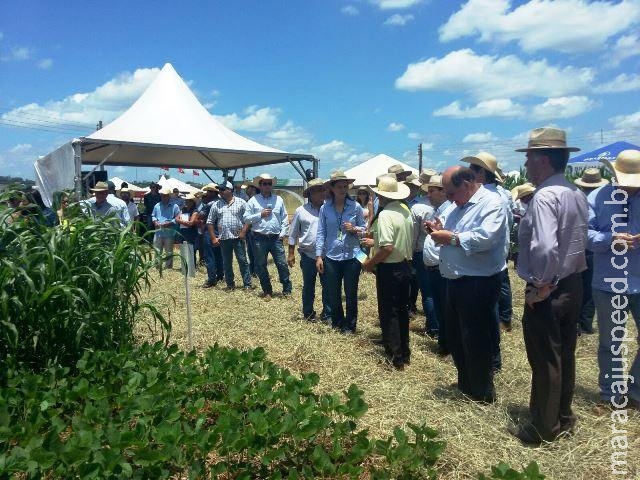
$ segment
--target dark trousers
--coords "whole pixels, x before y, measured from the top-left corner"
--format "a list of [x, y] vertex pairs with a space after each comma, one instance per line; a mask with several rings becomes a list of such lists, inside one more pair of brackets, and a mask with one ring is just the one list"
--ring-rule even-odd
[[411, 277], [411, 268], [408, 261], [396, 263], [381, 263], [377, 265], [376, 278], [376, 284], [378, 303], [378, 311], [385, 352], [395, 366], [401, 366], [410, 361], [409, 336], [408, 299]]
[[562, 432], [572, 428], [576, 420], [571, 408], [575, 387], [575, 351], [577, 335], [577, 323], [580, 313], [582, 297], [582, 282], [580, 274], [576, 273], [561, 280], [556, 288], [546, 300], [537, 303], [531, 308], [525, 304], [523, 318], [523, 331], [528, 360], [532, 370], [532, 382], [530, 402], [530, 409], [533, 425], [542, 439], [550, 441]]
[[581, 276], [583, 291], [583, 298], [581, 306], [581, 311], [578, 326], [582, 332], [593, 333], [593, 322], [596, 310], [591, 287], [593, 275], [593, 252], [586, 250], [585, 253], [587, 269], [582, 272]]
[[458, 372], [458, 388], [465, 394], [477, 401], [492, 402], [496, 399], [491, 364], [493, 349], [492, 329], [495, 324], [495, 311], [500, 289], [501, 275], [497, 274], [487, 277], [467, 276], [447, 281], [447, 303], [446, 307], [447, 325], [447, 338], [452, 356]]
[[[423, 311], [426, 317], [425, 326], [426, 332], [430, 334], [437, 334], [439, 330], [437, 315], [434, 308], [434, 303], [432, 291], [427, 277], [426, 268], [424, 264], [422, 251], [418, 252], [414, 252], [412, 260], [412, 269], [417, 279], [418, 287], [421, 295]], [[411, 301], [408, 302], [411, 309]]]
[[232, 262], [234, 253], [238, 263], [243, 281], [243, 286], [247, 287], [251, 287], [251, 276], [246, 256], [245, 245], [245, 241], [239, 238], [222, 240], [221, 239], [220, 243], [224, 264], [224, 275], [227, 286], [231, 287], [235, 287], [235, 282]]
[[316, 260], [300, 252], [300, 265], [303, 279], [302, 292], [302, 304], [303, 316], [308, 319], [313, 319], [315, 315], [314, 305], [315, 297], [316, 278], [319, 277], [322, 288], [322, 305], [321, 320], [327, 320], [331, 318], [330, 311], [326, 301], [325, 284], [325, 278], [324, 274], [319, 274], [316, 267]]
[[413, 312], [417, 312], [417, 301], [418, 293], [420, 293], [420, 287], [419, 280], [415, 268], [412, 264], [411, 269], [409, 288], [408, 307], [409, 311]]
[[447, 290], [447, 279], [441, 276], [440, 272], [438, 267], [425, 267], [425, 275], [427, 288], [430, 293], [433, 300], [433, 305], [434, 317], [438, 327], [438, 344], [442, 353], [446, 353], [450, 352], [447, 340], [446, 324], [447, 322], [445, 307], [447, 298], [446, 294]]
[[[329, 307], [333, 327], [339, 329], [344, 332], [355, 332], [357, 321], [358, 308], [357, 303], [357, 293], [359, 280], [361, 269], [361, 264], [357, 259], [353, 259], [338, 261], [326, 257], [323, 259], [324, 271], [324, 288], [326, 291], [326, 301]], [[346, 316], [342, 304], [342, 285], [344, 281], [344, 287], [346, 310]]]
[[278, 238], [278, 235], [267, 235], [259, 234], [254, 232], [254, 255], [256, 271], [264, 294], [271, 295], [273, 292], [272, 285], [267, 268], [267, 256], [270, 253], [276, 266], [281, 284], [283, 289], [283, 294], [290, 294], [292, 290], [292, 284], [290, 280], [290, 273], [286, 261], [284, 248], [282, 240]]
[[509, 269], [505, 268], [501, 273], [501, 279], [500, 294], [498, 302], [498, 309], [499, 321], [506, 324], [511, 324], [513, 310], [512, 303], [512, 293], [509, 274]]
[[210, 236], [207, 231], [203, 236], [203, 243], [204, 259], [206, 267], [208, 280], [209, 283], [215, 283], [223, 278], [223, 267], [222, 256], [220, 247], [213, 247]]
[[249, 263], [249, 267], [251, 275], [256, 275], [255, 260], [254, 254], [255, 242], [255, 237], [253, 231], [249, 229], [246, 236], [247, 250], [248, 257]]

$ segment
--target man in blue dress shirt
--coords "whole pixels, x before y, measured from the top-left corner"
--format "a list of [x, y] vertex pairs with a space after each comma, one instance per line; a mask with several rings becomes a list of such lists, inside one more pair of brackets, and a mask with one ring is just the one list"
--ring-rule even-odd
[[254, 252], [256, 272], [259, 278], [265, 300], [269, 300], [273, 293], [272, 285], [267, 268], [267, 256], [270, 252], [278, 272], [284, 295], [290, 295], [292, 290], [289, 269], [286, 260], [283, 239], [288, 234], [288, 216], [282, 197], [271, 193], [277, 178], [265, 173], [257, 176], [254, 180], [254, 184], [258, 186], [261, 191], [249, 200], [244, 215], [244, 222], [250, 224], [255, 239]]
[[490, 403], [495, 402], [495, 392], [491, 362], [493, 349], [492, 330], [495, 324], [495, 312], [500, 290], [501, 272], [505, 267], [506, 260], [505, 250], [507, 230], [507, 216], [503, 203], [499, 197], [476, 182], [474, 173], [470, 168], [457, 166], [448, 168], [443, 174], [442, 183], [448, 199], [457, 205], [447, 216], [444, 226], [436, 222], [431, 237], [434, 242], [441, 245], [439, 256], [441, 274], [448, 279], [446, 312], [447, 320], [447, 341], [458, 372], [458, 388], [466, 395], [476, 401]]
[[640, 331], [640, 150], [625, 150], [618, 155], [614, 164], [604, 160], [615, 176], [615, 185], [605, 185], [589, 194], [588, 248], [593, 251], [593, 299], [596, 307], [599, 331], [599, 344], [598, 353], [600, 397], [603, 402], [615, 409], [640, 409], [640, 350], [636, 350], [635, 358], [628, 373], [624, 371], [627, 363], [626, 354], [629, 350], [626, 323], [630, 312], [633, 316], [638, 331]]

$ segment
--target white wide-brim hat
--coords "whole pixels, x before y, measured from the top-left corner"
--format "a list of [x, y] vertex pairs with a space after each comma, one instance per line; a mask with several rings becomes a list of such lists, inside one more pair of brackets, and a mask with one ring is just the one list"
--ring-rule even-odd
[[640, 150], [623, 150], [618, 155], [613, 163], [607, 160], [601, 160], [601, 162], [608, 166], [610, 170], [614, 173], [617, 185], [624, 187], [636, 188], [640, 187]]
[[371, 190], [378, 195], [382, 197], [394, 200], [402, 200], [406, 198], [410, 195], [410, 188], [402, 182], [398, 182], [394, 177], [387, 175], [380, 178], [376, 187], [373, 187]]

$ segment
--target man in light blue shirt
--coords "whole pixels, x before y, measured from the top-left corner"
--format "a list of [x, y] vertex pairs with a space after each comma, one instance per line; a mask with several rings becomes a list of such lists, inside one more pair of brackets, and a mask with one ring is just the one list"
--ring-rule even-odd
[[156, 230], [154, 236], [153, 243], [160, 256], [166, 254], [165, 264], [165, 268], [169, 269], [173, 267], [173, 252], [176, 221], [175, 220], [176, 216], [180, 213], [180, 209], [176, 204], [170, 203], [171, 190], [165, 188], [160, 191], [161, 201], [155, 205], [152, 214], [153, 225]]
[[601, 400], [614, 408], [629, 408], [640, 409], [640, 349], [636, 354], [628, 374], [624, 371], [626, 366], [627, 336], [626, 321], [630, 312], [633, 316], [637, 328], [640, 332], [640, 150], [626, 150], [619, 154], [614, 164], [606, 162], [617, 178], [615, 185], [606, 185], [589, 193], [588, 248], [594, 252], [592, 286], [598, 321], [599, 333], [598, 361], [599, 367], [599, 385]]
[[443, 174], [442, 183], [448, 199], [456, 204], [443, 225], [436, 223], [430, 236], [436, 244], [440, 244], [440, 271], [448, 280], [447, 304], [446, 309], [448, 342], [458, 373], [458, 388], [472, 399], [480, 402], [491, 403], [495, 401], [495, 391], [491, 364], [493, 348], [492, 328], [495, 322], [495, 311], [500, 289], [500, 273], [505, 267], [506, 252], [507, 218], [501, 198], [475, 182], [475, 174], [471, 169], [457, 166], [448, 168]]
[[270, 252], [278, 271], [279, 279], [283, 288], [283, 295], [290, 295], [292, 290], [289, 269], [286, 262], [284, 247], [282, 242], [288, 231], [288, 215], [282, 198], [272, 193], [273, 186], [276, 182], [276, 178], [267, 173], [258, 175], [254, 180], [254, 185], [258, 186], [261, 191], [249, 200], [243, 218], [245, 223], [250, 224], [255, 239], [254, 252], [256, 271], [261, 284], [265, 300], [269, 300], [273, 293], [272, 287], [267, 268], [267, 256]]

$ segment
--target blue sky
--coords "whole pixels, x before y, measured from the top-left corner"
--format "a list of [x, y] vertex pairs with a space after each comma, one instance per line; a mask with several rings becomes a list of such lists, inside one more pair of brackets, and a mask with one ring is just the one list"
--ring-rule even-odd
[[[505, 170], [518, 169], [524, 158], [512, 150], [525, 144], [529, 129], [549, 124], [568, 129], [569, 143], [587, 150], [621, 139], [640, 144], [640, 0], [565, 0], [547, 1], [471, 0], [464, 2], [429, 0], [182, 1], [127, 1], [0, 1], [0, 173], [33, 178], [33, 160], [76, 136], [90, 134], [98, 120], [109, 122], [133, 103], [166, 62], [170, 62], [212, 114], [243, 135], [270, 146], [318, 156], [323, 177], [336, 168], [347, 169], [381, 152], [417, 167], [417, 144], [423, 142], [425, 165], [439, 170], [480, 149], [494, 153]], [[162, 170], [109, 167], [109, 174], [133, 180], [156, 178]], [[297, 175], [290, 165], [270, 169], [283, 178]], [[170, 172], [176, 177], [191, 180], [192, 176]]]

